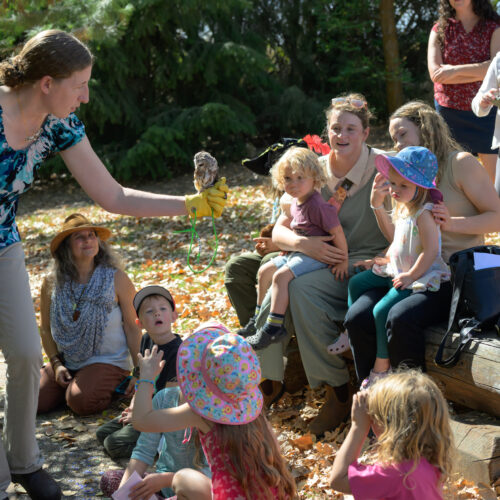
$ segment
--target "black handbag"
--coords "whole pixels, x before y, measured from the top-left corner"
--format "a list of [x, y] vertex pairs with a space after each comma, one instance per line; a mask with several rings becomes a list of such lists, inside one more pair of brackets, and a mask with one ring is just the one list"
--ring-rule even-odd
[[[469, 343], [474, 335], [495, 327], [499, 332], [500, 320], [500, 267], [495, 267], [478, 270], [474, 270], [474, 253], [483, 253], [500, 255], [500, 247], [495, 245], [484, 245], [463, 250], [452, 254], [450, 258], [451, 278], [453, 290], [447, 331], [442, 340], [435, 357], [437, 365], [451, 367], [456, 364], [462, 351]], [[448, 336], [453, 332], [460, 332], [460, 342], [454, 353], [448, 359], [443, 359], [443, 353]]]

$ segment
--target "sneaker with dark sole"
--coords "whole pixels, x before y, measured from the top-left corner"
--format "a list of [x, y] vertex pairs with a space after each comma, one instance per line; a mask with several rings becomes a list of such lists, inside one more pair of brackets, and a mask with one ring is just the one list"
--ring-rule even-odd
[[267, 333], [265, 327], [259, 329], [256, 334], [251, 336], [246, 339], [248, 343], [252, 346], [254, 350], [260, 350], [274, 343], [277, 343], [281, 341], [287, 336], [287, 332], [284, 326], [281, 326], [275, 333], [271, 334]]
[[249, 337], [256, 334], [257, 330], [256, 325], [256, 318], [254, 315], [247, 323], [245, 326], [237, 331], [237, 334], [245, 338]]

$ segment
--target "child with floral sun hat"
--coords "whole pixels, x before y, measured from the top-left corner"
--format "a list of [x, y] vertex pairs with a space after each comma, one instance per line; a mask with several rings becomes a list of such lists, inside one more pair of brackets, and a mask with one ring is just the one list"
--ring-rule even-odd
[[156, 432], [166, 432], [187, 428], [197, 428], [202, 446], [210, 466], [212, 476], [211, 480], [197, 471], [185, 469], [175, 474], [172, 486], [177, 495], [198, 500], [207, 499], [219, 500], [254, 499], [292, 499], [295, 494], [295, 483], [281, 455], [277, 441], [265, 416], [262, 412], [263, 398], [258, 386], [261, 379], [261, 371], [257, 356], [245, 339], [238, 335], [230, 333], [223, 325], [208, 325], [186, 338], [179, 348], [177, 362], [178, 383], [186, 403], [176, 408], [157, 410], [152, 410], [151, 399], [152, 381], [162, 368], [162, 353], [158, 352], [156, 346], [139, 358], [141, 372], [132, 419], [134, 427], [141, 431]]

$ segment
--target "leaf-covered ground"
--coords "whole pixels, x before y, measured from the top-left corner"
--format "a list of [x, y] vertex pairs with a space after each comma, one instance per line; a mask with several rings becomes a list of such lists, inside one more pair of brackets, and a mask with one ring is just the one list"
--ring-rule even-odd
[[[252, 237], [256, 235], [259, 228], [267, 223], [270, 215], [269, 193], [262, 180], [239, 166], [222, 170], [231, 189], [228, 205], [221, 218], [214, 221], [218, 241], [217, 254], [211, 268], [197, 275], [188, 268], [189, 233], [180, 232], [190, 227], [186, 217], [164, 218], [137, 218], [110, 214], [95, 206], [73, 181], [69, 180], [38, 184], [21, 199], [18, 223], [23, 239], [35, 308], [39, 316], [39, 293], [42, 280], [50, 266], [49, 242], [60, 228], [65, 217], [74, 212], [84, 213], [90, 220], [107, 226], [113, 233], [112, 244], [126, 261], [126, 270], [138, 289], [148, 284], [161, 284], [170, 289], [177, 303], [179, 317], [174, 329], [183, 336], [201, 321], [216, 318], [233, 330], [239, 326], [224, 289], [224, 265], [230, 256], [253, 249]], [[306, 389], [296, 394], [287, 395], [268, 413], [297, 482], [301, 498], [350, 498], [327, 488], [327, 473], [348, 429], [348, 424], [343, 424], [319, 441], [307, 433], [307, 424], [316, 415], [323, 400], [323, 392]], [[216, 245], [211, 222], [205, 218], [196, 225], [201, 241], [195, 239], [192, 250], [191, 264], [195, 269], [202, 270], [210, 260]], [[87, 427], [94, 429], [98, 422], [114, 415], [107, 413], [91, 424], [87, 418], [79, 429], [62, 423], [69, 417], [63, 416], [43, 424], [45, 437], [61, 440], [71, 447], [76, 434], [86, 432]], [[482, 492], [474, 485], [460, 478], [454, 478], [447, 486], [447, 498], [486, 498], [487, 493]], [[139, 187], [157, 192], [179, 194], [193, 191], [191, 176], [185, 176], [168, 183], [158, 183]], [[91, 472], [86, 480], [95, 494], [100, 472]], [[500, 240], [498, 234], [489, 236], [489, 241], [500, 244]], [[90, 434], [84, 445], [91, 448], [93, 442]], [[196, 265], [195, 255], [201, 249], [200, 263]], [[68, 490], [67, 495], [79, 496], [74, 491]], [[78, 465], [73, 464], [74, 474], [78, 473]], [[81, 467], [91, 467], [86, 463]]]

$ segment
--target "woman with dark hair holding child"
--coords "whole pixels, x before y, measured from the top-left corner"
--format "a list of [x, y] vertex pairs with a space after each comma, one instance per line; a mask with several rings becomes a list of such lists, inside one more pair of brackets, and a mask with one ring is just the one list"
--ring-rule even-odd
[[198, 217], [214, 215], [220, 216], [226, 201], [227, 188], [224, 178], [214, 187], [195, 195], [179, 196], [160, 195], [126, 188], [115, 181], [92, 148], [83, 125], [74, 113], [80, 105], [89, 101], [88, 83], [91, 77], [93, 57], [88, 48], [71, 34], [57, 30], [47, 30], [36, 35], [25, 43], [19, 54], [0, 62], [0, 219], [0, 276], [9, 286], [0, 288], [0, 345], [7, 363], [6, 403], [4, 429], [4, 447], [0, 447], [0, 500], [7, 498], [6, 490], [12, 480], [23, 485], [32, 499], [58, 499], [61, 495], [60, 488], [42, 467], [42, 460], [35, 437], [35, 417], [38, 399], [40, 368], [42, 362], [39, 337], [19, 233], [15, 221], [19, 196], [31, 186], [36, 171], [49, 155], [59, 153], [71, 173], [87, 194], [98, 204], [110, 212], [136, 216], [167, 216], [192, 214], [195, 210]]
[[[44, 350], [50, 361], [42, 368], [38, 406], [38, 413], [51, 411], [65, 400], [68, 405], [76, 414], [87, 415], [104, 410], [110, 403], [115, 389], [127, 376], [131, 368], [131, 357], [136, 367], [141, 333], [135, 321], [136, 316], [132, 303], [135, 292], [132, 282], [123, 270], [120, 262], [106, 241], [112, 234], [107, 228], [93, 225], [82, 214], [72, 214], [65, 221], [61, 230], [53, 239], [50, 246], [54, 262], [54, 269], [51, 275], [43, 281], [41, 292], [41, 337]], [[131, 380], [124, 392], [129, 396], [132, 392], [135, 380]]]
[[491, 148], [495, 124], [495, 113], [494, 109], [486, 117], [478, 118], [472, 111], [471, 104], [485, 76], [490, 63], [500, 49], [500, 17], [489, 0], [439, 0], [439, 19], [430, 32], [428, 47], [428, 68], [431, 79], [434, 83], [434, 96], [436, 109], [443, 117], [456, 141], [461, 145], [461, 149], [478, 155], [491, 180], [495, 180], [496, 159], [498, 151]]

